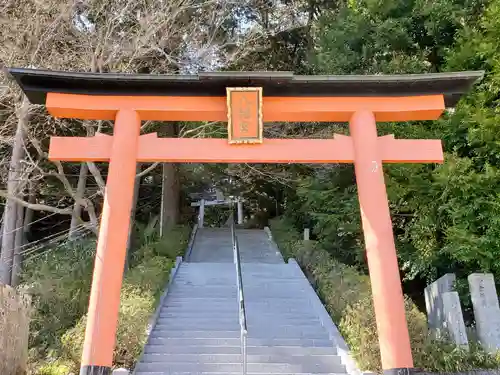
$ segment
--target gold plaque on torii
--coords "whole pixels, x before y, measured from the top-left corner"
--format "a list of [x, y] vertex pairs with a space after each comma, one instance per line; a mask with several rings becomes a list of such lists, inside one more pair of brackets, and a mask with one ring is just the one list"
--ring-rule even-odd
[[262, 94], [262, 88], [256, 87], [248, 87], [246, 88], [227, 88], [228, 133], [228, 140], [230, 144], [253, 143], [263, 143]]

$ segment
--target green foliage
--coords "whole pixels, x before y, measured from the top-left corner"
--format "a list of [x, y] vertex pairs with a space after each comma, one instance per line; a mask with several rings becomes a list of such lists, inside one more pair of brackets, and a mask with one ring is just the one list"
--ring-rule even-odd
[[[317, 243], [311, 241], [307, 243], [303, 242], [291, 223], [285, 219], [275, 219], [271, 222], [273, 235], [285, 257], [294, 257], [305, 271], [333, 320], [338, 323], [339, 329], [349, 346], [360, 368], [364, 370], [381, 371], [379, 344], [370, 286], [369, 277], [358, 272], [355, 268], [344, 265], [337, 261]], [[470, 352], [457, 348], [453, 345], [431, 340], [427, 331], [427, 322], [426, 318], [409, 298], [405, 298], [405, 307], [413, 354], [416, 367], [425, 369], [429, 371], [447, 371], [452, 372], [483, 368], [498, 368], [500, 364], [500, 358], [487, 354], [478, 346], [472, 344]]]
[[68, 365], [68, 364], [61, 361], [55, 361], [53, 362], [47, 363], [40, 366], [34, 373], [36, 375], [66, 375], [70, 373], [71, 369], [71, 365]]
[[498, 369], [500, 366], [500, 359], [499, 355], [493, 355], [486, 352], [478, 345], [474, 343], [470, 344], [470, 350], [458, 347], [451, 343], [435, 341], [429, 339], [421, 352], [414, 353], [414, 358], [415, 366], [421, 368], [422, 366], [431, 371], [448, 372], [462, 372], [480, 369]]
[[[379, 124], [379, 134], [394, 134], [397, 138], [444, 139], [445, 165], [399, 164], [384, 166], [393, 225], [400, 266], [405, 280], [422, 279], [433, 280], [446, 272], [455, 272], [461, 278], [472, 272], [492, 272], [500, 279], [499, 205], [500, 189], [500, 156], [498, 99], [500, 95], [500, 0], [389, 1], [355, 0], [342, 3], [337, 7], [323, 8], [312, 28], [314, 44], [314, 70], [321, 73], [348, 74], [411, 73], [456, 70], [485, 69], [487, 74], [484, 80], [450, 112], [438, 121], [417, 122], [409, 124]], [[366, 266], [355, 180], [352, 166], [289, 171], [293, 176], [292, 194], [288, 194], [282, 204], [286, 207], [285, 215], [299, 227], [313, 228], [313, 238], [319, 241], [319, 246], [341, 262], [366, 271]], [[345, 133], [338, 124], [321, 124], [330, 131]]]
[[364, 248], [360, 241], [362, 237], [360, 222], [359, 206], [356, 191], [356, 187], [353, 183], [354, 179], [352, 166], [342, 167], [333, 168], [321, 176], [313, 176], [305, 178], [298, 183], [297, 196], [301, 203], [300, 211], [309, 213], [311, 220], [314, 225], [312, 229], [318, 241], [322, 244], [328, 244], [327, 250], [343, 263], [350, 264], [364, 264]]
[[32, 296], [34, 307], [30, 325], [30, 341], [31, 355], [35, 357], [42, 357], [48, 355], [59, 346], [59, 337], [69, 328], [74, 325], [87, 309], [95, 249], [95, 240], [83, 240], [76, 242], [68, 243], [63, 246], [46, 249], [43, 253], [26, 259], [24, 266], [23, 286]]
[[[114, 365], [131, 368], [141, 352], [147, 337], [146, 328], [159, 296], [164, 288], [173, 261], [165, 257], [157, 256], [145, 260], [127, 273], [123, 283], [120, 304], [120, 309], [117, 332], [117, 337], [113, 361]], [[77, 365], [81, 357], [85, 332], [86, 315], [79, 320], [75, 327], [67, 331], [61, 338], [63, 353]]]
[[455, 0], [439, 1], [415, 0], [417, 1], [393, 0], [374, 1], [370, 0], [354, 0], [337, 11], [325, 12], [316, 26], [316, 34], [318, 41], [316, 48], [316, 68], [325, 73], [356, 73], [360, 74], [373, 73], [419, 73], [427, 71], [438, 70], [445, 60], [447, 49], [454, 44], [456, 33], [463, 27], [464, 21], [473, 23], [484, 1]]
[[[84, 333], [95, 251], [95, 241], [68, 242], [59, 247], [45, 251], [43, 255], [27, 260], [23, 277], [23, 287], [33, 295], [34, 309], [30, 332], [30, 361], [36, 375], [52, 375], [67, 374], [70, 368], [73, 372], [78, 370], [84, 338]], [[146, 329], [151, 315], [165, 286], [176, 256], [181, 255], [186, 247], [190, 231], [189, 228], [179, 226], [166, 233], [161, 240], [153, 230], [142, 229], [137, 242], [141, 247], [133, 252], [134, 258], [130, 268], [125, 274], [122, 288], [119, 321], [117, 332], [117, 342], [114, 355], [115, 364], [130, 368], [140, 354], [146, 338]]]
[[155, 256], [162, 256], [174, 259], [178, 256], [182, 256], [186, 248], [189, 238], [190, 232], [190, 228], [185, 226], [176, 226], [171, 229], [161, 237], [160, 237], [154, 221], [147, 226], [143, 226], [139, 225], [138, 230], [138, 234], [136, 242], [137, 251], [136, 249], [132, 253], [131, 267], [147, 258]]
[[[339, 323], [339, 328], [353, 353], [356, 360], [360, 367], [364, 369], [379, 370], [381, 369], [379, 344], [373, 304], [371, 295], [365, 295], [356, 302], [347, 306]], [[427, 320], [424, 314], [420, 312], [414, 304], [409, 298], [405, 298], [406, 315], [411, 342], [413, 355], [416, 357], [425, 352], [427, 339], [428, 335], [427, 330]], [[420, 363], [416, 362], [416, 367], [422, 367], [428, 370], [438, 370], [429, 365], [425, 360], [425, 355], [420, 357], [425, 361]], [[334, 293], [340, 292], [335, 289]], [[342, 267], [340, 264], [335, 267]], [[353, 284], [351, 287], [356, 288]]]

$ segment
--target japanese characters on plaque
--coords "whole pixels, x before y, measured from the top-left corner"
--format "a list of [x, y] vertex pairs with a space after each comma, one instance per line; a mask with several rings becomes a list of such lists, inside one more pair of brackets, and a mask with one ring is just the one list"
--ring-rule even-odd
[[228, 140], [230, 144], [253, 143], [262, 143], [263, 120], [262, 119], [262, 88], [253, 87], [247, 88], [227, 88], [228, 126]]

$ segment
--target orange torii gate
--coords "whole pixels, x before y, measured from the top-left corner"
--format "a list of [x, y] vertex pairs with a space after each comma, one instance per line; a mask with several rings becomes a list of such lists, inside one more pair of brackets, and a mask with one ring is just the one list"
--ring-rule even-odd
[[[354, 163], [379, 339], [383, 370], [389, 374], [411, 369], [413, 364], [396, 252], [382, 166], [383, 163], [412, 162], [438, 163], [443, 161], [441, 142], [437, 140], [406, 140], [377, 135], [376, 122], [438, 119], [446, 107], [452, 107], [475, 81], [482, 77], [482, 72], [469, 72], [421, 75], [374, 76], [296, 76], [287, 72], [221, 72], [187, 76], [72, 73], [12, 68], [10, 72], [33, 103], [45, 104], [50, 114], [59, 117], [115, 121], [114, 134], [89, 137], [51, 137], [49, 159], [69, 161], [102, 161], [110, 163], [98, 242], [80, 375], [111, 374], [127, 236], [137, 162], [308, 163]], [[228, 121], [228, 139], [159, 138], [154, 134], [139, 135], [142, 120], [175, 121]], [[262, 139], [263, 122], [349, 122], [350, 136], [334, 135], [332, 139]]]

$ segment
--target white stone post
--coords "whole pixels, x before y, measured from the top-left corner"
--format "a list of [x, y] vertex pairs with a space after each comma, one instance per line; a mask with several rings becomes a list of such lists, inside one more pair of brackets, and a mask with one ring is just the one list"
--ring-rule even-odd
[[456, 279], [455, 273], [447, 273], [426, 287], [424, 291], [427, 314], [429, 327], [436, 337], [440, 337], [442, 333], [444, 321], [443, 303], [442, 294], [445, 293], [454, 291], [454, 286]]
[[500, 308], [493, 275], [489, 274], [476, 273], [469, 275], [468, 279], [477, 331], [477, 335], [482, 346], [489, 352], [497, 352], [500, 348]]
[[201, 198], [199, 208], [198, 225], [199, 228], [203, 228], [204, 224], [204, 218], [205, 200]]
[[310, 228], [305, 228], [304, 231], [304, 241], [309, 241], [310, 239]]
[[243, 201], [240, 199], [238, 199], [237, 204], [237, 215], [238, 221], [236, 222], [240, 225], [243, 224]]
[[449, 273], [444, 275], [426, 287], [424, 293], [428, 318], [429, 328], [436, 338], [441, 339], [447, 337], [456, 344], [468, 349], [468, 340], [458, 293], [453, 290], [456, 279], [455, 274]]

